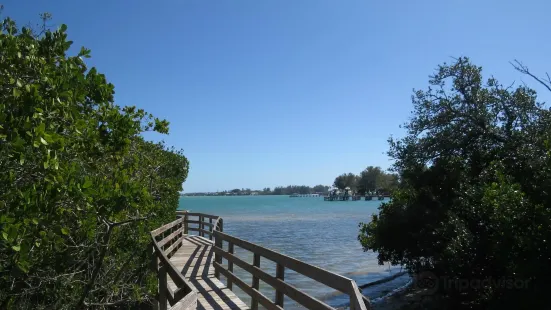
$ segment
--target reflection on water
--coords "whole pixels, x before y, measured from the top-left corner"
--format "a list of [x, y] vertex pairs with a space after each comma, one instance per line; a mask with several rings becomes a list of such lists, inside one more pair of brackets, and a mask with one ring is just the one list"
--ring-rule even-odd
[[[400, 267], [379, 266], [375, 253], [363, 251], [357, 239], [359, 222], [369, 222], [372, 214], [377, 212], [380, 201], [323, 201], [323, 198], [291, 198], [284, 196], [239, 196], [235, 197], [181, 197], [180, 208], [194, 212], [200, 212], [222, 216], [224, 220], [224, 231], [234, 236], [263, 246], [292, 257], [353, 279], [360, 285], [380, 279], [400, 271]], [[325, 301], [334, 307], [348, 302], [348, 297], [338, 293], [332, 289], [294, 272], [286, 268], [285, 280], [304, 292]], [[378, 297], [408, 281], [406, 277], [400, 277], [384, 285], [365, 289], [363, 293], [372, 298]], [[262, 259], [261, 268], [270, 274], [275, 276], [275, 263]], [[252, 263], [253, 257], [252, 253], [236, 247], [236, 255], [248, 262]], [[252, 283], [251, 275], [236, 267], [234, 272], [247, 283]], [[274, 293], [270, 286], [262, 283], [260, 289], [269, 298], [274, 298]], [[285, 309], [302, 308], [293, 301], [286, 298]], [[247, 303], [251, 299], [245, 294], [236, 289], [236, 294]]]

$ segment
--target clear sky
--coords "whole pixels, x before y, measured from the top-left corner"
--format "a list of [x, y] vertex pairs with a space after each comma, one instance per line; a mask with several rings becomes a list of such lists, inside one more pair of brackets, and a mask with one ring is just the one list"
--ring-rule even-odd
[[368, 165], [378, 165], [386, 169], [391, 163], [386, 155], [388, 137], [404, 135], [399, 126], [409, 118], [412, 88], [427, 88], [428, 77], [437, 65], [454, 57], [467, 56], [505, 84], [524, 81], [534, 83], [513, 70], [508, 61], [520, 59], [539, 75], [551, 70], [549, 30], [550, 1], [433, 0], [429, 1], [278, 0], [218, 1], [193, 0], [177, 1], [46, 1], [0, 0], [5, 5], [4, 14], [23, 24], [39, 21], [38, 14], [45, 11], [53, 13], [53, 24], [67, 23], [69, 36], [76, 49], [85, 46], [93, 51], [90, 66], [96, 66], [116, 87], [116, 104], [135, 105], [170, 121], [170, 134], [166, 136], [148, 135], [153, 140], [163, 139], [169, 144], [183, 149], [191, 164], [189, 176], [183, 187], [186, 192], [222, 190], [236, 188], [259, 188], [293, 184], [300, 185], [331, 184], [337, 175], [346, 172], [358, 173]]

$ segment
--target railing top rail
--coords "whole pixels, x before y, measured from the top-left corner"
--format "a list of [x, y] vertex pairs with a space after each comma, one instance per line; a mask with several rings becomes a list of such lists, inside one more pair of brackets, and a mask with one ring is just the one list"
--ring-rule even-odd
[[156, 237], [169, 229], [184, 221], [184, 220], [185, 219], [181, 218], [176, 219], [176, 220], [166, 224], [150, 232], [153, 237]]
[[191, 212], [186, 212], [184, 213], [188, 216], [201, 216], [205, 218], [209, 218], [216, 219], [220, 218], [220, 216], [211, 215], [203, 213]]
[[259, 255], [308, 277], [314, 280], [344, 293], [351, 293], [351, 284], [352, 280], [348, 278], [296, 259], [244, 240], [240, 239], [219, 231], [215, 231], [214, 235], [219, 237], [223, 240], [229, 241], [236, 245]]

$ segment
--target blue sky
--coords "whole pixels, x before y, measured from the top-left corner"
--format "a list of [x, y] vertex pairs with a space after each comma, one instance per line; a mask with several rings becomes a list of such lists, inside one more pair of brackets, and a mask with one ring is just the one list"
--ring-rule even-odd
[[524, 81], [535, 84], [512, 69], [508, 61], [520, 59], [539, 75], [550, 69], [551, 43], [548, 39], [550, 1], [441, 1], [340, 1], [334, 0], [266, 1], [211, 1], [197, 0], [175, 1], [4, 1], [4, 14], [13, 18], [20, 24], [39, 21], [38, 14], [45, 11], [53, 13], [53, 24], [66, 23], [75, 49], [83, 45], [92, 50], [91, 66], [96, 66], [116, 87], [116, 104], [135, 105], [171, 122], [169, 136], [147, 135], [151, 139], [163, 139], [169, 144], [183, 149], [191, 164], [189, 176], [184, 186], [185, 192], [268, 187], [293, 184], [331, 184], [335, 176], [344, 172], [359, 172], [368, 165], [377, 165], [387, 168], [391, 163], [386, 155], [388, 137], [404, 135], [399, 126], [410, 116], [412, 88], [427, 88], [428, 77], [437, 65], [454, 57], [467, 56], [505, 84]]

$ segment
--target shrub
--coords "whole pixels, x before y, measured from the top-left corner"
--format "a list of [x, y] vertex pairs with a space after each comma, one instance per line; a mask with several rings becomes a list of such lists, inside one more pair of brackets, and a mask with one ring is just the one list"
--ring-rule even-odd
[[144, 131], [168, 132], [168, 122], [154, 118], [143, 110], [128, 106], [120, 107], [113, 103], [114, 87], [94, 68], [88, 69], [83, 59], [90, 57], [90, 50], [83, 47], [75, 57], [66, 55], [72, 42], [67, 40], [65, 24], [55, 31], [44, 30], [39, 35], [27, 28], [18, 29], [14, 21], [7, 18], [2, 23], [0, 38], [0, 205], [0, 308], [82, 308], [86, 306], [117, 305], [127, 306], [147, 301], [155, 288], [154, 275], [149, 271], [148, 232], [173, 218], [182, 184], [187, 177], [188, 161], [179, 150], [169, 149], [161, 143], [146, 142], [140, 135]]

